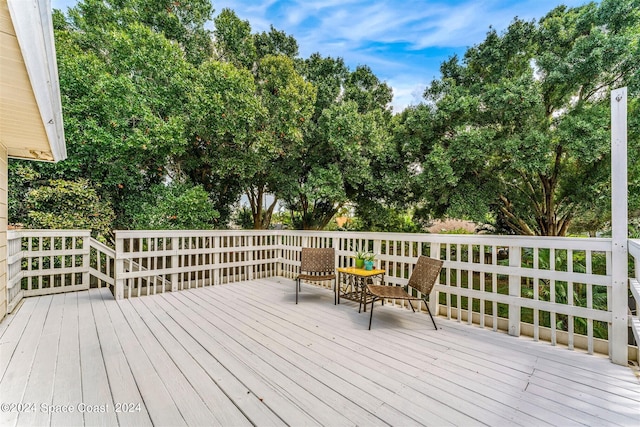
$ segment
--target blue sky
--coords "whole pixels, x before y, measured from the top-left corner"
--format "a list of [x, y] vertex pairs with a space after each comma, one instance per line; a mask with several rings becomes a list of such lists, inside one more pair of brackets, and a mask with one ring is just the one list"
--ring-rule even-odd
[[[439, 76], [439, 65], [453, 54], [463, 55], [466, 49], [483, 41], [490, 26], [502, 32], [516, 16], [525, 20], [539, 19], [556, 6], [563, 4], [571, 7], [586, 4], [587, 0], [451, 0], [394, 0], [213, 0], [217, 15], [223, 8], [233, 9], [240, 18], [250, 22], [253, 32], [269, 31], [270, 25], [295, 37], [298, 41], [301, 57], [307, 57], [317, 51], [323, 56], [342, 57], [352, 70], [359, 65], [368, 65], [379, 78], [394, 89], [393, 111], [399, 112], [407, 106], [421, 102], [422, 94], [428, 83]], [[75, 4], [76, 0], [52, 0], [52, 7], [63, 10]]]

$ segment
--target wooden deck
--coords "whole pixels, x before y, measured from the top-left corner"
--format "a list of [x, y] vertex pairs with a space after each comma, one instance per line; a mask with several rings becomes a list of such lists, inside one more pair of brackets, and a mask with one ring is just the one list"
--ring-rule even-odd
[[304, 284], [297, 306], [292, 280], [270, 279], [129, 299], [117, 303], [106, 289], [28, 298], [19, 310], [0, 323], [0, 400], [3, 404], [0, 426], [68, 425], [204, 425], [240, 426], [245, 425], [494, 425], [563, 425], [640, 425], [640, 382], [629, 368], [613, 365], [607, 359], [436, 318], [441, 330], [435, 331], [427, 316], [392, 307], [376, 307], [372, 331], [367, 330], [369, 313], [359, 315], [356, 304], [347, 300], [335, 307], [331, 291]]

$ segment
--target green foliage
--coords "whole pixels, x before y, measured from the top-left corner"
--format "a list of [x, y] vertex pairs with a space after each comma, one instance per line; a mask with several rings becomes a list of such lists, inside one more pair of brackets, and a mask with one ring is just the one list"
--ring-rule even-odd
[[640, 217], [634, 217], [636, 218], [631, 218], [628, 225], [629, 229], [629, 238], [634, 239], [640, 239]]
[[323, 58], [316, 54], [298, 65], [306, 79], [318, 86], [318, 95], [312, 120], [305, 128], [304, 141], [299, 162], [289, 173], [295, 175], [295, 181], [281, 191], [283, 200], [292, 213], [295, 227], [306, 229], [324, 229], [347, 200], [357, 203], [373, 199], [382, 202], [393, 193], [384, 184], [388, 175], [392, 174], [397, 163], [389, 162], [394, 150], [389, 135], [390, 110], [386, 107], [391, 98], [390, 88], [378, 80], [368, 67], [359, 67], [351, 74], [341, 59]]
[[252, 34], [249, 21], [241, 21], [231, 9], [224, 8], [214, 20], [215, 29], [214, 34], [216, 42], [215, 49], [218, 60], [230, 63], [240, 68], [251, 70], [257, 57], [257, 53]]
[[91, 186], [87, 180], [80, 179], [76, 181], [58, 180], [51, 180], [45, 185], [40, 186], [29, 191], [26, 198], [27, 209], [29, 209], [25, 226], [34, 229], [91, 229], [94, 236], [102, 236], [109, 239], [111, 235], [111, 224], [115, 215], [110, 204], [100, 198], [96, 189]]
[[[244, 116], [252, 121], [247, 128], [250, 138], [243, 139], [244, 134], [230, 135], [230, 139], [240, 139], [245, 145], [244, 149], [232, 152], [224, 159], [233, 166], [233, 174], [220, 174], [218, 181], [226, 189], [225, 193], [237, 200], [242, 191], [249, 198], [254, 228], [268, 228], [280, 195], [280, 189], [290, 187], [295, 177], [290, 172], [300, 154], [303, 130], [312, 113], [316, 94], [315, 88], [296, 71], [293, 60], [299, 50], [295, 39], [273, 28], [268, 32], [252, 35], [249, 23], [238, 18], [233, 11], [226, 9], [215, 19], [216, 51], [219, 58], [253, 75], [254, 83], [252, 98], [259, 104], [254, 110]], [[275, 196], [272, 203], [265, 209], [264, 201], [268, 193]]]
[[185, 153], [178, 157], [181, 169], [193, 183], [199, 184], [208, 192], [216, 210], [221, 214], [221, 222], [227, 222], [231, 214], [231, 207], [239, 198], [245, 188], [245, 182], [258, 172], [257, 134], [261, 118], [267, 114], [254, 94], [256, 90], [253, 77], [249, 71], [239, 69], [230, 64], [210, 60], [200, 66], [190, 94], [189, 99], [191, 142]]
[[254, 44], [258, 58], [263, 58], [269, 55], [280, 55], [285, 56], [293, 60], [298, 56], [298, 44], [294, 37], [288, 35], [282, 31], [275, 29], [272, 24], [269, 32], [263, 32], [254, 35]]
[[193, 64], [199, 64], [211, 55], [212, 47], [210, 33], [204, 26], [211, 18], [213, 11], [212, 3], [208, 0], [126, 0], [80, 0], [76, 6], [69, 11], [70, 22], [71, 26], [78, 29], [84, 43], [91, 44], [95, 47], [99, 47], [102, 42], [108, 42], [110, 37], [108, 32], [134, 24], [141, 24], [166, 39], [177, 43], [184, 52], [187, 59]]
[[40, 180], [41, 174], [36, 171], [32, 168], [33, 162], [27, 161], [12, 160], [9, 162], [8, 179], [8, 220], [9, 224], [25, 224], [28, 220], [28, 212], [29, 210], [26, 197], [30, 190], [37, 186], [41, 185]]
[[242, 207], [236, 211], [233, 220], [234, 223], [242, 229], [253, 229], [254, 227], [252, 211], [250, 208]]
[[[629, 158], [640, 148], [639, 0], [605, 0], [576, 8], [558, 7], [537, 23], [516, 19], [502, 35], [491, 29], [482, 43], [441, 64], [442, 78], [433, 82], [425, 92], [428, 102], [391, 116], [391, 88], [364, 65], [350, 71], [342, 59], [312, 55], [307, 59], [299, 58], [297, 40], [276, 28], [253, 35], [249, 22], [239, 19], [231, 9], [225, 9], [215, 18], [212, 32], [204, 27], [214, 11], [209, 0], [82, 0], [65, 15], [53, 13], [68, 157], [63, 163], [12, 166], [9, 208], [11, 221], [26, 221], [25, 193], [42, 185], [40, 178], [84, 179], [96, 184], [100, 198], [111, 203], [116, 214], [112, 228], [130, 228], [136, 204], [169, 182], [185, 182], [184, 192], [198, 186], [206, 192], [218, 221], [200, 224], [224, 226], [231, 218], [233, 207], [244, 193], [249, 199], [253, 228], [268, 228], [275, 214], [287, 227], [324, 229], [344, 206], [354, 206], [358, 216], [347, 226], [355, 229], [421, 232], [432, 218], [449, 216], [486, 222], [488, 217], [499, 232], [533, 234], [596, 233], [610, 220], [608, 93], [612, 87], [629, 85]], [[632, 162], [628, 173], [632, 212], [640, 209], [640, 167]], [[159, 207], [156, 217], [147, 212], [146, 222], [169, 215]], [[274, 213], [280, 200], [287, 208], [286, 216]]]
[[130, 200], [128, 204], [132, 213], [130, 228], [137, 229], [210, 229], [214, 227], [219, 216], [218, 212], [214, 209], [206, 191], [200, 186], [192, 186], [181, 184], [175, 184], [165, 185], [161, 184], [153, 187], [147, 195]]
[[463, 228], [457, 228], [455, 229], [442, 231], [440, 234], [474, 234], [473, 232]]
[[359, 231], [388, 232], [419, 233], [425, 231], [421, 224], [415, 220], [413, 211], [407, 211], [392, 207], [386, 207], [379, 203], [372, 202], [368, 204], [362, 203], [358, 205], [356, 212], [359, 220], [355, 228]]
[[[390, 196], [389, 186], [400, 155], [387, 150], [391, 89], [363, 65], [351, 73], [341, 59], [323, 58], [316, 54], [307, 61], [299, 59], [296, 39], [276, 29], [252, 35], [250, 23], [239, 19], [232, 10], [224, 9], [214, 20], [213, 45], [204, 24], [211, 18], [212, 6], [207, 0], [170, 1], [166, 0], [82, 0], [64, 16], [56, 12], [54, 20], [69, 160], [57, 165], [37, 165], [33, 169], [44, 177], [82, 178], [99, 184], [100, 196], [112, 202], [117, 216], [112, 225], [115, 229], [132, 227], [133, 206], [168, 181], [202, 185], [220, 216], [218, 224], [226, 224], [237, 201], [243, 193], [249, 198], [254, 228], [268, 228], [278, 200], [285, 199], [290, 210], [289, 221], [302, 228], [323, 228], [346, 201], [368, 201], [374, 193], [377, 203]], [[265, 207], [266, 194], [273, 195], [273, 203]], [[157, 217], [167, 215], [158, 207]]]
[[[613, 88], [628, 85], [632, 97], [639, 92], [637, 75], [640, 71], [639, 18], [637, 0], [595, 2], [578, 8], [557, 7], [538, 23], [515, 20], [502, 35], [491, 29], [484, 42], [467, 50], [462, 63], [457, 56], [442, 64], [442, 78], [432, 83], [425, 93], [429, 104], [408, 111], [397, 130], [400, 135], [410, 135], [402, 149], [421, 165], [415, 180], [417, 188], [423, 188], [421, 202], [433, 217], [453, 216], [480, 221], [489, 216], [495, 217], [498, 230], [518, 234], [565, 235], [573, 221], [582, 212], [598, 212], [580, 219], [583, 228], [595, 229], [602, 226], [609, 210], [609, 91]], [[637, 130], [631, 130], [630, 147], [638, 147]], [[632, 100], [628, 117], [636, 116], [637, 104]]]
[[[260, 60], [256, 74], [256, 88], [259, 99], [266, 114], [258, 124], [259, 130], [255, 148], [251, 158], [255, 171], [251, 178], [245, 181], [245, 191], [250, 203], [254, 219], [254, 228], [268, 228], [271, 215], [281, 194], [281, 189], [291, 187], [296, 177], [291, 172], [298, 162], [303, 142], [303, 128], [312, 115], [316, 92], [312, 84], [306, 81], [296, 72], [292, 59], [282, 55], [268, 55]], [[266, 212], [263, 212], [263, 200], [268, 192], [276, 196]]]
[[371, 262], [375, 261], [375, 259], [377, 255], [373, 253], [366, 253], [363, 258], [366, 261], [371, 261]]
[[190, 29], [206, 15], [206, 4], [199, 1], [183, 2], [184, 10], [177, 11], [176, 3], [159, 1], [106, 2], [93, 0], [81, 2], [71, 10], [65, 23], [57, 15], [55, 32], [68, 159], [56, 165], [39, 164], [35, 167], [43, 176], [70, 179], [85, 179], [100, 184], [98, 190], [102, 198], [112, 202], [117, 216], [111, 227], [124, 228], [129, 227], [124, 208], [125, 201], [162, 182], [172, 170], [173, 159], [184, 151], [187, 144], [186, 125], [189, 112], [186, 108], [193, 67], [185, 56], [185, 48], [166, 36], [180, 38], [175, 25], [177, 19]]

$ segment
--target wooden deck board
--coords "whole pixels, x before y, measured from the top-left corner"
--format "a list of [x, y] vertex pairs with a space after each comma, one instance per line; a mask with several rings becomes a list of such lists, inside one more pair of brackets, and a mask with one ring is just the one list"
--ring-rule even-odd
[[[303, 340], [303, 345], [308, 346], [316, 353], [321, 353], [323, 349], [347, 367], [351, 375], [367, 379], [384, 391], [377, 397], [386, 402], [386, 406], [393, 408], [398, 405], [397, 411], [404, 412], [413, 405], [410, 414], [420, 422], [441, 425], [477, 424], [476, 420], [464, 414], [449, 410], [438, 401], [438, 397], [424, 395], [420, 396], [405, 388], [405, 384], [396, 377], [402, 373], [385, 365], [371, 367], [368, 362], [375, 356], [372, 349], [368, 347], [366, 340], [359, 342], [345, 331], [337, 327], [318, 330], [318, 322], [325, 323], [332, 318], [324, 313], [309, 323], [310, 315], [303, 306], [297, 305], [295, 309], [300, 312], [300, 318], [292, 317], [290, 306], [275, 306], [264, 304], [259, 297], [253, 300], [258, 314], [256, 321], [267, 322], [266, 312], [277, 318], [281, 318], [281, 322], [269, 328]], [[246, 301], [251, 297], [249, 292], [238, 298], [242, 304], [242, 312], [246, 313], [250, 306]], [[369, 386], [361, 389], [361, 394], [370, 399], [368, 395], [373, 388]], [[342, 318], [332, 323], [339, 327]], [[394, 423], [394, 419], [389, 419], [385, 422]], [[333, 311], [333, 305], [329, 305], [329, 310]], [[394, 359], [384, 361], [394, 363]], [[347, 333], [347, 337], [343, 337], [342, 333]], [[322, 339], [315, 339], [319, 334]]]
[[[61, 294], [52, 295], [52, 300], [44, 322], [42, 333], [39, 340], [29, 377], [22, 400], [24, 402], [35, 402], [46, 405], [52, 405], [55, 378], [59, 348], [59, 341], [61, 334], [65, 295]], [[40, 410], [18, 413], [18, 423], [24, 425], [45, 425], [49, 424], [51, 412]]]
[[[74, 292], [64, 294], [64, 309], [59, 339], [58, 353], [51, 356], [57, 358], [51, 403], [55, 406], [60, 405], [66, 405], [72, 402], [82, 402], [82, 380], [79, 337], [79, 314], [77, 301], [78, 293]], [[63, 425], [76, 426], [84, 424], [84, 418], [82, 412], [76, 411], [72, 413], [55, 412], [51, 414], [50, 425]]]
[[[330, 396], [329, 401], [332, 407], [337, 408], [344, 414], [351, 414], [353, 421], [366, 424], [379, 423], [385, 418], [393, 420], [402, 425], [415, 424], [415, 420], [385, 404], [384, 400], [374, 397], [362, 398], [363, 390], [375, 388], [384, 391], [378, 384], [368, 381], [349, 367], [335, 359], [335, 353], [329, 354], [320, 347], [296, 341], [286, 330], [289, 325], [273, 322], [260, 316], [260, 310], [243, 304], [243, 309], [239, 311], [229, 306], [227, 300], [216, 298], [216, 293], [208, 293], [201, 299], [206, 301], [210, 307], [221, 312], [236, 325], [240, 325], [238, 332], [254, 338], [258, 341], [270, 342], [269, 349], [283, 359], [289, 359], [285, 362], [291, 367], [290, 373], [294, 375], [307, 375], [329, 388], [329, 393], [322, 393]], [[259, 321], [268, 327], [257, 332], [254, 325]], [[199, 294], [191, 294], [190, 298], [197, 298]], [[289, 360], [296, 365], [290, 366]], [[376, 418], [372, 418], [370, 414], [375, 414]]]
[[[422, 411], [434, 411], [447, 418], [449, 422], [458, 425], [462, 424], [467, 425], [475, 422], [464, 414], [447, 407], [454, 402], [459, 405], [460, 397], [449, 395], [448, 391], [456, 391], [449, 382], [452, 381], [450, 374], [441, 380], [438, 376], [439, 372], [429, 369], [429, 360], [420, 367], [420, 361], [416, 363], [414, 355], [420, 353], [419, 348], [411, 343], [419, 343], [419, 339], [408, 340], [404, 339], [405, 346], [389, 350], [388, 339], [392, 334], [385, 334], [386, 341], [382, 346], [378, 343], [370, 343], [366, 336], [348, 336], [350, 331], [337, 329], [332, 332], [332, 339], [336, 340], [335, 335], [346, 334], [345, 339], [340, 342], [349, 348], [347, 355], [357, 352], [362, 353], [360, 357], [365, 361], [366, 370], [374, 373], [373, 377], [385, 384], [396, 384], [396, 393], [405, 392], [412, 395], [407, 398], [419, 401]], [[495, 419], [496, 415], [503, 413], [504, 408], [494, 402], [485, 400], [482, 395], [470, 394], [465, 390], [466, 397], [465, 408], [467, 414], [491, 424], [497, 424], [506, 420]], [[318, 307], [313, 314], [318, 316], [316, 321], [328, 321], [336, 311], [328, 307]], [[509, 423], [514, 426], [524, 422], [534, 423], [533, 419], [523, 412], [517, 413], [517, 417], [510, 417]], [[424, 329], [429, 333], [436, 333], [430, 323], [418, 326]], [[441, 383], [443, 389], [438, 389], [426, 383], [436, 381]], [[482, 382], [471, 382], [467, 387], [476, 388], [482, 386]], [[479, 404], [493, 405], [494, 412], [488, 411]], [[492, 394], [499, 397], [501, 390], [497, 390]], [[421, 375], [426, 377], [424, 381], [417, 380]], [[277, 310], [287, 310], [277, 305]], [[535, 424], [541, 424], [540, 420], [536, 419]], [[535, 408], [534, 412], [539, 412], [539, 408]], [[423, 392], [416, 396], [416, 391]], [[366, 321], [363, 326], [366, 331]], [[426, 369], [429, 375], [424, 375]], [[412, 356], [406, 357], [409, 352]], [[451, 357], [449, 352], [446, 357]], [[411, 371], [407, 376], [406, 371]], [[307, 316], [313, 316], [310, 312]], [[420, 321], [426, 320], [421, 317]]]
[[[33, 403], [24, 400], [26, 388], [32, 373], [34, 359], [37, 355], [37, 351], [49, 308], [52, 300], [52, 296], [45, 296], [36, 302], [37, 306], [26, 322], [24, 332], [20, 332], [18, 341], [14, 351], [11, 355], [5, 372], [0, 383], [0, 402], [5, 403]], [[0, 415], [0, 425], [4, 426], [16, 424], [20, 414], [16, 411], [2, 411]], [[30, 406], [25, 412], [35, 410]], [[14, 320], [13, 325], [22, 323]]]
[[[245, 347], [238, 343], [228, 336], [222, 325], [215, 326], [203, 319], [201, 310], [196, 307], [191, 307], [184, 295], [168, 295], [164, 297], [171, 306], [186, 317], [184, 325], [199, 325], [198, 327], [205, 335], [200, 337], [214, 345], [213, 353], [236, 375], [240, 378], [243, 383], [247, 384], [258, 398], [272, 407], [279, 408], [278, 412], [282, 411], [282, 416], [286, 423], [293, 425], [306, 424], [322, 424], [307, 412], [313, 404], [309, 395], [299, 386], [292, 381], [286, 379], [282, 373], [261, 359], [256, 351], [258, 348]], [[324, 403], [320, 402], [318, 406], [324, 406], [325, 411], [331, 409]]]
[[[4, 329], [0, 338], [0, 380], [5, 376], [8, 365], [11, 360], [25, 330], [37, 305], [46, 303], [44, 298], [41, 302], [37, 299], [30, 299], [21, 304], [20, 312], [20, 316], [17, 316], [15, 311], [5, 319], [13, 327], [9, 328], [8, 326]], [[4, 325], [5, 321], [3, 320], [0, 324]]]
[[133, 360], [144, 355], [133, 353], [127, 359], [126, 350], [120, 344], [118, 334], [126, 331], [118, 331], [112, 322], [106, 306], [119, 310], [118, 306], [113, 304], [114, 301], [103, 300], [102, 296], [103, 290], [91, 291], [92, 297], [90, 301], [99, 338], [101, 354], [95, 355], [99, 358], [90, 360], [86, 363], [104, 363], [106, 370], [112, 398], [111, 402], [102, 402], [98, 404], [106, 404], [113, 403], [113, 410], [116, 411], [115, 404], [140, 404], [140, 411], [128, 412], [116, 412], [116, 416], [120, 425], [136, 425], [141, 426], [152, 425], [147, 403], [141, 394], [138, 384], [145, 382], [145, 378], [136, 378], [127, 360]]
[[209, 387], [219, 388], [222, 394], [215, 392], [207, 397], [212, 404], [219, 406], [221, 412], [215, 412], [223, 419], [230, 419], [232, 422], [223, 422], [222, 425], [243, 425], [242, 415], [247, 418], [245, 422], [256, 424], [259, 419], [263, 425], [283, 425], [282, 420], [263, 403], [259, 399], [250, 389], [236, 377], [235, 373], [231, 371], [215, 356], [216, 348], [204, 339], [200, 341], [196, 338], [205, 338], [201, 331], [185, 330], [160, 303], [164, 301], [160, 298], [152, 299], [138, 299], [135, 304], [143, 304], [175, 340], [175, 349], [181, 346], [206, 373], [207, 377], [202, 376], [203, 380], [209, 382]]
[[[24, 299], [23, 306], [0, 325], [0, 401], [17, 403], [35, 399], [37, 404], [108, 405], [107, 413], [0, 413], [0, 425], [285, 425], [640, 425], [640, 383], [630, 369], [611, 364], [607, 359], [490, 331], [437, 317], [437, 332], [426, 315], [393, 307], [376, 305], [372, 331], [367, 331], [369, 313], [358, 313], [358, 305], [346, 300], [334, 307], [332, 292], [305, 283], [296, 306], [293, 282], [280, 277], [143, 297], [116, 302], [106, 289]], [[115, 413], [115, 403], [141, 403], [140, 412]]]
[[[114, 410], [102, 412], [82, 412], [85, 425], [93, 425], [108, 426], [117, 425], [117, 417], [105, 361], [107, 356], [102, 353], [101, 343], [98, 333], [98, 326], [91, 303], [91, 299], [100, 297], [96, 291], [76, 293], [78, 308], [78, 333], [80, 360], [81, 382], [81, 401], [68, 402], [75, 403], [81, 402], [92, 408], [97, 406], [106, 405]], [[54, 425], [65, 425], [64, 419]]]
[[[194, 388], [194, 390], [207, 407], [207, 411], [216, 422], [222, 425], [232, 425], [236, 426], [251, 425], [242, 413], [229, 399], [214, 381], [212, 381], [206, 370], [200, 366], [194, 357], [197, 351], [190, 351], [182, 347], [185, 343], [178, 340], [170, 334], [169, 329], [161, 323], [167, 317], [157, 316], [145, 306], [143, 299], [132, 299], [130, 302], [157, 340], [159, 345], [166, 350], [168, 355], [174, 364], [172, 368], [167, 364], [166, 370], [179, 370]], [[162, 349], [157, 349], [156, 353], [160, 353]], [[157, 314], [160, 310], [155, 310]], [[210, 418], [206, 423], [210, 423]]]
[[[372, 415], [370, 411], [364, 410], [336, 392], [337, 385], [313, 375], [308, 375], [305, 371], [307, 363], [300, 363], [304, 359], [292, 358], [294, 354], [290, 348], [279, 343], [237, 317], [230, 308], [227, 301], [222, 301], [221, 305], [211, 304], [211, 300], [207, 298], [200, 298], [196, 295], [187, 292], [183, 294], [192, 301], [189, 305], [202, 307], [200, 313], [215, 323], [224, 325], [224, 331], [240, 345], [255, 352], [260, 361], [266, 363], [260, 367], [265, 374], [279, 381], [279, 386], [287, 390], [303, 405], [307, 407], [308, 412], [320, 411], [325, 419], [317, 419], [321, 424], [326, 425], [332, 421], [339, 421], [344, 417], [341, 424], [350, 422], [355, 425], [359, 422], [366, 424], [379, 423], [380, 419]], [[242, 317], [246, 317], [247, 312], [243, 310]], [[321, 400], [319, 396], [327, 397]], [[301, 400], [304, 395], [306, 400]]]
[[166, 406], [168, 399], [174, 400], [175, 413], [168, 416], [163, 414], [161, 418], [171, 424], [177, 425], [183, 420], [188, 425], [206, 425], [212, 419], [217, 419], [201, 398], [193, 398], [198, 395], [190, 383], [157, 340], [132, 307], [129, 300], [121, 302], [120, 307], [132, 331], [138, 340], [140, 347], [148, 357], [140, 360], [140, 365], [145, 369], [152, 367], [155, 372], [148, 373], [144, 376], [155, 380], [149, 382], [148, 387], [154, 390], [161, 389], [163, 394], [151, 398]]
[[[171, 394], [162, 381], [149, 356], [145, 351], [123, 312], [128, 305], [127, 301], [117, 305], [109, 304], [109, 301], [105, 301], [104, 306], [110, 319], [132, 375], [152, 421], [154, 425], [169, 425], [174, 426], [187, 425], [186, 420], [178, 407]], [[121, 400], [120, 403], [139, 403], [134, 400]], [[102, 291], [103, 297], [106, 292]], [[182, 391], [176, 390], [178, 394]]]

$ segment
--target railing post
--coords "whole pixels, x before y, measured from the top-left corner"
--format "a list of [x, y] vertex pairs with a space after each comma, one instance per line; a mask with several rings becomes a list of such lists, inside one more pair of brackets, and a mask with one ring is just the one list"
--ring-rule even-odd
[[244, 247], [246, 261], [245, 266], [245, 280], [253, 280], [254, 277], [253, 272], [254, 264], [253, 266], [254, 256], [254, 239], [259, 237], [255, 234], [251, 234], [245, 237], [245, 249]]
[[627, 182], [627, 87], [611, 91], [611, 193], [612, 253], [612, 299], [611, 303], [612, 321], [611, 352], [610, 356], [612, 362], [621, 365], [627, 365], [628, 351], [628, 266], [628, 205]]
[[88, 290], [90, 287], [90, 256], [91, 248], [90, 246], [91, 232], [87, 230], [86, 235], [82, 236], [83, 248], [83, 252], [82, 261], [83, 265], [82, 270], [82, 283]]
[[[512, 301], [509, 305], [508, 334], [514, 336], [520, 336], [521, 309], [520, 305], [516, 305]], [[517, 298], [521, 297], [521, 276], [510, 274], [509, 277], [509, 296]], [[518, 268], [521, 267], [521, 247], [517, 246], [509, 246], [509, 266]]]
[[[429, 309], [435, 316], [439, 315], [439, 293], [434, 286], [428, 300]], [[434, 243], [436, 242], [430, 244], [430, 258], [440, 259], [440, 243]], [[418, 250], [418, 255], [427, 255], [422, 253], [420, 247]], [[436, 284], [439, 284], [439, 277], [436, 281]]]
[[114, 276], [115, 290], [114, 294], [116, 300], [124, 299], [124, 279], [122, 279], [124, 272], [124, 248], [123, 239], [119, 237], [118, 232], [119, 231], [115, 231], [115, 267]]
[[172, 253], [171, 260], [173, 273], [172, 271], [171, 276], [171, 292], [178, 292], [179, 278], [180, 273], [178, 272], [179, 262], [179, 251], [180, 237], [171, 237]]
[[276, 231], [275, 239], [277, 243], [276, 256], [276, 276], [283, 276], [283, 267], [282, 269], [283, 261], [283, 243], [282, 243], [285, 238], [280, 232], [281, 231]]
[[[377, 255], [375, 256], [378, 257], [381, 253], [381, 239], [374, 239], [373, 246], [373, 254]], [[380, 265], [377, 266], [380, 267]]]
[[221, 268], [220, 266], [221, 262], [220, 260], [221, 256], [220, 251], [222, 244], [222, 240], [220, 236], [216, 236], [213, 240], [214, 255], [214, 259], [212, 272], [213, 276], [211, 285], [219, 285], [221, 282], [220, 278], [221, 276]]

